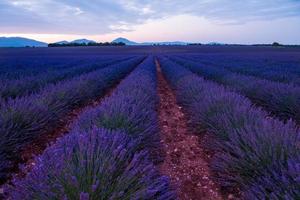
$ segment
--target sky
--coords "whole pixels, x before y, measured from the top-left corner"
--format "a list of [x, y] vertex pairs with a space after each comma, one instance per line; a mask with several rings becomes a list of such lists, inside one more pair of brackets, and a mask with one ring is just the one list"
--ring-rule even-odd
[[180, 41], [205, 43], [210, 42], [239, 43], [245, 44], [279, 42], [286, 44], [300, 44], [300, 0], [0, 0], [0, 36], [17, 36], [26, 37], [46, 42], [53, 42], [83, 38], [91, 39], [99, 42], [110, 41], [118, 37], [124, 37], [138, 42]]

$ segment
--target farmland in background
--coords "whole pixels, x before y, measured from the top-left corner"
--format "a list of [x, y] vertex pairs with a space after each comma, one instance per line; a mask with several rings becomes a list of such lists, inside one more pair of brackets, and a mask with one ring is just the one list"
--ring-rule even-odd
[[0, 199], [140, 199], [300, 199], [300, 48], [248, 46], [129, 46], [107, 47], [26, 48], [0, 48]]

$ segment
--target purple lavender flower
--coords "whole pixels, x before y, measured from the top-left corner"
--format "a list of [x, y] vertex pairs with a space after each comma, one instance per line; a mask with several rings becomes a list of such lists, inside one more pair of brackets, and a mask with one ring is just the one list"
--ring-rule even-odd
[[8, 101], [3, 105], [1, 105], [0, 116], [0, 159], [2, 158], [6, 160], [0, 160], [0, 163], [5, 162], [7, 163], [4, 165], [0, 165], [0, 181], [2, 181], [9, 175], [8, 170], [14, 166], [11, 166], [9, 161], [13, 161], [18, 159], [20, 150], [26, 145], [39, 136], [43, 134], [49, 133], [59, 126], [62, 118], [74, 109], [85, 104], [99, 96], [103, 95], [105, 89], [109, 88], [116, 82], [132, 70], [142, 59], [142, 57], [135, 57], [135, 58], [125, 61], [107, 68], [97, 70], [74, 78], [70, 80], [63, 81], [56, 84], [47, 85], [43, 90], [38, 93]]
[[[93, 129], [87, 132], [75, 131], [58, 140], [54, 145], [50, 147], [36, 160], [36, 164], [30, 173], [23, 179], [17, 179], [13, 181], [15, 186], [8, 189], [11, 199], [61, 199], [65, 198], [70, 199], [101, 199], [109, 199], [116, 196], [122, 199], [129, 199], [136, 196], [143, 197], [147, 199], [166, 197], [165, 199], [174, 199], [174, 194], [169, 188], [169, 181], [159, 175], [155, 168], [148, 158], [148, 153], [144, 151], [138, 152], [136, 150], [137, 143], [129, 138], [124, 132], [116, 131], [111, 131], [104, 129]], [[120, 151], [120, 154], [115, 154], [115, 149], [121, 148], [127, 151]], [[59, 161], [60, 165], [56, 164]]]
[[291, 160], [298, 160], [299, 156], [299, 149], [300, 133], [295, 124], [291, 120], [284, 123], [278, 120], [270, 118], [268, 114], [255, 106], [247, 99], [215, 83], [205, 80], [179, 65], [164, 58], [160, 58], [163, 72], [172, 86], [176, 91], [178, 100], [186, 109], [190, 115], [193, 123], [201, 134], [204, 129], [215, 136], [215, 140], [212, 145], [208, 143], [208, 148], [216, 152], [211, 163], [212, 168], [220, 185], [226, 187], [240, 187], [246, 196], [252, 196], [248, 199], [281, 199], [283, 195], [288, 199], [295, 199], [299, 198], [299, 184], [297, 182], [300, 172], [298, 167], [290, 167]]

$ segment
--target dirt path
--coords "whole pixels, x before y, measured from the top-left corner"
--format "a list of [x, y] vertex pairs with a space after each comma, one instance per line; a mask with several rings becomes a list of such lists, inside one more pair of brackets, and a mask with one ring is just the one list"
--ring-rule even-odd
[[218, 200], [222, 199], [218, 188], [211, 179], [210, 171], [206, 160], [207, 156], [204, 150], [199, 142], [199, 138], [188, 131], [188, 125], [187, 120], [180, 106], [177, 105], [175, 96], [162, 74], [158, 61], [156, 62], [158, 73], [158, 91], [160, 100], [159, 111], [159, 122], [162, 133], [161, 138], [166, 154], [165, 160], [160, 167], [161, 173], [167, 175], [171, 178], [171, 182], [177, 190], [178, 195], [180, 200]]

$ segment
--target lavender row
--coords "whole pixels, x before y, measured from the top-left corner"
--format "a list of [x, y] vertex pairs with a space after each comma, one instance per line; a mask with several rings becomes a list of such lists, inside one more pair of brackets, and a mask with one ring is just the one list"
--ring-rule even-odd
[[[274, 70], [271, 68], [275, 66], [271, 65], [267, 68], [263, 68], [263, 69], [258, 66], [253, 65], [249, 66], [237, 65], [239, 66], [231, 65], [230, 65], [223, 66], [228, 70], [246, 75], [249, 75], [265, 79], [272, 81], [275, 81], [285, 83], [294, 84], [299, 86], [300, 84], [300, 75], [298, 75], [293, 72], [288, 71], [285, 67], [287, 66], [284, 66], [278, 70]], [[214, 65], [219, 65], [219, 62]]]
[[13, 55], [9, 56], [5, 56], [1, 59], [0, 64], [0, 75], [1, 79], [9, 79], [7, 80], [15, 79], [19, 79], [23, 77], [39, 75], [39, 74], [57, 70], [61, 70], [65, 68], [69, 68], [74, 66], [83, 64], [87, 62], [99, 61], [104, 60], [108, 60], [113, 58], [116, 56], [94, 55], [81, 55], [63, 54], [61, 55], [41, 54], [37, 56], [31, 56], [19, 54], [17, 52], [18, 56]]
[[38, 91], [45, 86], [50, 83], [56, 83], [60, 81], [72, 78], [82, 74], [90, 72], [95, 70], [100, 69], [124, 60], [124, 58], [116, 58], [112, 60], [92, 61], [85, 64], [64, 69], [56, 70], [51, 72], [41, 73], [40, 75], [27, 77], [21, 79], [15, 80], [0, 80], [0, 95], [3, 99], [14, 98], [29, 95]]
[[160, 176], [147, 152], [153, 147], [159, 147], [155, 140], [159, 141], [157, 133], [157, 117], [155, 111], [155, 104], [157, 103], [155, 70], [153, 58], [148, 58], [125, 79], [121, 83], [110, 97], [104, 100], [103, 104], [96, 108], [92, 108], [86, 112], [74, 123], [72, 132], [58, 141], [55, 145], [49, 148], [38, 158], [35, 166], [25, 179], [14, 180], [15, 187], [8, 188], [13, 199], [82, 199], [122, 199], [126, 200], [133, 199], [157, 199], [162, 200], [175, 199], [174, 193], [170, 190], [168, 177]]
[[130, 135], [133, 139], [140, 140], [140, 148], [145, 148], [150, 149], [153, 160], [158, 162], [162, 159], [157, 150], [160, 146], [160, 140], [158, 128], [158, 120], [156, 110], [158, 99], [156, 88], [156, 70], [154, 66], [154, 61], [151, 56], [125, 79], [109, 98], [104, 100], [101, 106], [90, 110], [80, 116], [78, 120], [74, 125], [77, 129], [86, 131], [90, 129], [94, 126], [101, 127], [108, 129], [116, 129], [124, 131]]
[[192, 71], [204, 77], [204, 78], [212, 80], [225, 85], [233, 89], [237, 92], [247, 97], [253, 101], [256, 105], [261, 106], [273, 115], [277, 117], [282, 120], [287, 120], [291, 119], [295, 120], [300, 125], [300, 88], [292, 85], [284, 84], [261, 79], [254, 77], [241, 75], [228, 71], [224, 69], [211, 66], [202, 65], [195, 62], [190, 61], [183, 59], [178, 58], [174, 58], [175, 61], [183, 65]]
[[[228, 70], [233, 72], [237, 72], [242, 74], [254, 76], [273, 81], [276, 81], [285, 83], [289, 83], [299, 85], [300, 83], [300, 65], [298, 61], [292, 58], [281, 58], [285, 56], [281, 55], [273, 55], [270, 57], [266, 57], [260, 58], [255, 55], [251, 55], [248, 57], [244, 55], [242, 56], [238, 54], [233, 56], [216, 55], [208, 56], [188, 56], [188, 58], [203, 64], [216, 66], [220, 67], [224, 67]], [[280, 58], [276, 59], [277, 56]]]
[[96, 55], [72, 55], [66, 54], [68, 55], [54, 56], [50, 55], [36, 56], [28, 56], [22, 57], [22, 55], [19, 57], [5, 58], [0, 61], [0, 79], [8, 81], [13, 80], [17, 80], [29, 77], [39, 76], [51, 72], [59, 71], [70, 68], [83, 65], [87, 63], [92, 63], [105, 61], [121, 58], [132, 58], [135, 56], [129, 55], [100, 55], [102, 56]]
[[50, 133], [59, 127], [63, 118], [74, 109], [85, 104], [90, 101], [104, 94], [105, 90], [129, 73], [135, 66], [141, 62], [143, 58], [139, 57], [139, 58], [132, 59], [113, 66], [95, 71], [70, 80], [47, 86], [40, 93], [26, 97], [14, 100], [11, 100], [1, 106], [0, 115], [0, 182], [4, 181], [9, 174], [9, 170], [14, 166], [14, 161], [19, 158], [21, 149], [33, 140], [43, 134]]
[[300, 153], [299, 149], [300, 133], [295, 124], [290, 121], [285, 124], [280, 121], [268, 117], [267, 113], [253, 106], [249, 100], [219, 85], [209, 81], [204, 80], [185, 68], [169, 60], [161, 58], [162, 69], [164, 74], [176, 92], [179, 103], [183, 105], [191, 117], [192, 122], [200, 134], [206, 131], [214, 136], [214, 141], [207, 144], [207, 147], [215, 153], [211, 162], [211, 166], [215, 174], [217, 182], [222, 186], [230, 188], [237, 187], [241, 189], [245, 199], [298, 199], [300, 196], [300, 181], [299, 177], [300, 171]]
[[[20, 79], [27, 76], [33, 76], [38, 75], [42, 73], [46, 73], [50, 71], [60, 70], [66, 68], [72, 67], [75, 65], [82, 64], [88, 60], [98, 60], [95, 58], [89, 58], [83, 57], [71, 58], [67, 56], [61, 57], [49, 57], [51, 56], [34, 57], [16, 58], [15, 56], [11, 58], [4, 58], [0, 63], [0, 78], [7, 80]], [[99, 58], [102, 59], [104, 58]]]
[[112, 131], [105, 129], [95, 129], [86, 132], [73, 132], [59, 140], [36, 159], [35, 165], [31, 172], [23, 179], [14, 179], [14, 187], [7, 187], [5, 191], [8, 193], [9, 198], [16, 200], [27, 200], [36, 199], [41, 200], [64, 199], [96, 200], [101, 199], [120, 199], [124, 200], [139, 199], [151, 200], [154, 199], [161, 200], [174, 199], [173, 194], [169, 189], [167, 178], [159, 175], [153, 164], [149, 160], [147, 151], [136, 151], [137, 142], [129, 138], [127, 134], [121, 131]]

